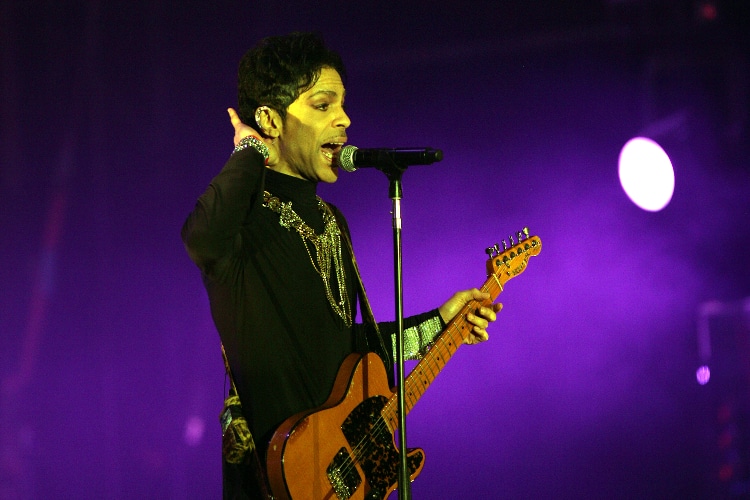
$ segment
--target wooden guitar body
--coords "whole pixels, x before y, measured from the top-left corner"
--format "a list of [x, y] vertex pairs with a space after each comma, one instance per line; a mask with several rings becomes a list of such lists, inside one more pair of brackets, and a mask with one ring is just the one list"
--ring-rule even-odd
[[[373, 353], [363, 355], [355, 354], [349, 355], [339, 370], [333, 390], [327, 402], [316, 410], [296, 415], [288, 419], [276, 430], [270, 442], [267, 454], [267, 474], [276, 499], [384, 499], [396, 488], [398, 480], [399, 453], [393, 439], [393, 431], [381, 414], [393, 394], [389, 387], [385, 368], [379, 356]], [[424, 462], [423, 450], [415, 449], [407, 453], [411, 480], [420, 473]]]

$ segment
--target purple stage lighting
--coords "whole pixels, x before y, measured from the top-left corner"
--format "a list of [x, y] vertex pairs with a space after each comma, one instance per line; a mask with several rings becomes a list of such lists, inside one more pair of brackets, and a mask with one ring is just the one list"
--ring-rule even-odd
[[710, 368], [706, 365], [702, 365], [697, 369], [696, 374], [696, 378], [697, 382], [701, 385], [705, 385], [709, 382], [710, 378]]
[[622, 148], [619, 159], [619, 179], [625, 192], [633, 203], [645, 210], [655, 212], [665, 208], [671, 200], [674, 190], [675, 183], [674, 172], [670, 159], [663, 149], [653, 140], [643, 137], [637, 137], [628, 141]]

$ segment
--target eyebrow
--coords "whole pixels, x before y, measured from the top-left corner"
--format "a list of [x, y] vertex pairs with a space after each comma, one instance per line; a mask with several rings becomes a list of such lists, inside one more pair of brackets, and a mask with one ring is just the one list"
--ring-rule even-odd
[[331, 90], [322, 89], [316, 91], [310, 95], [309, 95], [308, 99], [313, 98], [319, 95], [320, 94], [324, 94], [331, 97], [336, 97], [338, 96], [338, 92]]

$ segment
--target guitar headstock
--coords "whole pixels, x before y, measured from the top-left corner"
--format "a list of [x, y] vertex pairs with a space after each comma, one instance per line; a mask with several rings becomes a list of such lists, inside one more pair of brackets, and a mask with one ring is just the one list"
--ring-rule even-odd
[[487, 264], [487, 276], [493, 275], [503, 284], [508, 280], [522, 273], [525, 270], [529, 257], [538, 255], [541, 250], [541, 239], [537, 236], [529, 236], [529, 231], [527, 227], [516, 233], [516, 242], [513, 235], [509, 236], [510, 248], [505, 240], [502, 240], [502, 250], [499, 243], [485, 250], [489, 257]]

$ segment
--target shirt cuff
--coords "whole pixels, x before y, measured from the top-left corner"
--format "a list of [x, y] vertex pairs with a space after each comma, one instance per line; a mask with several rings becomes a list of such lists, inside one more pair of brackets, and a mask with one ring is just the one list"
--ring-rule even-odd
[[[445, 325], [437, 309], [433, 316], [418, 324], [404, 329], [404, 358], [407, 360], [420, 360], [428, 350], [436, 336], [442, 332], [445, 327]], [[397, 360], [397, 335], [392, 335], [392, 343], [393, 359]]]

